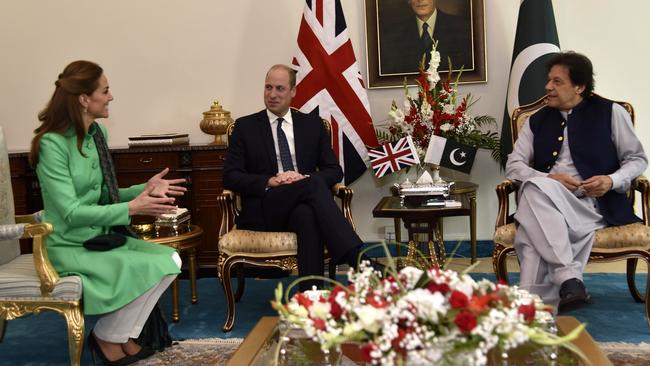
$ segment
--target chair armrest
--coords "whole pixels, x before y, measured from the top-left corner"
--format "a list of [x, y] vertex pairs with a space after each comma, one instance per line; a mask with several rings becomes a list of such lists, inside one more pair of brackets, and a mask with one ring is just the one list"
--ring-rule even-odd
[[42, 222], [43, 216], [43, 210], [27, 215], [15, 215], [15, 222], [18, 224], [24, 223], [25, 224], [37, 224]]
[[632, 181], [632, 189], [641, 193], [641, 197], [642, 218], [645, 225], [649, 225], [650, 204], [650, 183], [646, 177], [642, 175], [638, 177]]
[[25, 223], [19, 223], [17, 224], [6, 224], [0, 225], [0, 240], [12, 240], [24, 238], [23, 237], [26, 228], [29, 225]]
[[235, 218], [237, 214], [236, 205], [236, 196], [235, 192], [228, 190], [224, 189], [221, 194], [217, 197], [217, 201], [220, 208], [221, 214], [221, 220], [219, 233], [219, 237], [224, 235], [231, 230], [235, 223]]
[[38, 224], [31, 224], [25, 225], [22, 239], [31, 238], [33, 243], [33, 259], [35, 268], [41, 284], [40, 287], [42, 296], [48, 296], [52, 292], [59, 280], [59, 276], [53, 267], [49, 259], [46, 248], [46, 241], [47, 237], [53, 230], [53, 226], [49, 223], [40, 223]]
[[332, 188], [332, 191], [335, 196], [341, 199], [341, 209], [344, 216], [356, 232], [356, 228], [352, 214], [351, 207], [351, 203], [354, 193], [352, 189], [340, 183], [336, 183]]
[[506, 179], [496, 186], [496, 190], [499, 206], [495, 227], [506, 225], [512, 221], [510, 217], [509, 196], [512, 193], [516, 191], [516, 186], [514, 182]]

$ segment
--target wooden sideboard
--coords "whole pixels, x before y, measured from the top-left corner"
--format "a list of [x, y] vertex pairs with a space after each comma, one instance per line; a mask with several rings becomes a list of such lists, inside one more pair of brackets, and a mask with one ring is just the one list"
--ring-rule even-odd
[[[192, 223], [200, 226], [204, 230], [203, 241], [197, 249], [197, 257], [200, 270], [210, 270], [216, 268], [218, 253], [218, 234], [221, 218], [217, 198], [222, 191], [222, 177], [226, 146], [218, 145], [197, 144], [181, 146], [134, 148], [119, 148], [111, 149], [119, 184], [122, 188], [143, 182], [166, 167], [171, 168], [167, 178], [186, 178], [188, 191], [178, 203], [180, 207], [185, 207], [190, 210]], [[38, 180], [34, 171], [28, 166], [28, 153], [10, 153], [9, 156], [16, 214], [26, 214], [42, 209], [42, 202]]]

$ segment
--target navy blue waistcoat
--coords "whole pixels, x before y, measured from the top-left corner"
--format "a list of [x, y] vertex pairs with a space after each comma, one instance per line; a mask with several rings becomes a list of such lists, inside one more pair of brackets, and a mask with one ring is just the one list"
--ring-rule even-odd
[[[560, 111], [554, 108], [544, 107], [530, 118], [530, 127], [534, 135], [534, 151], [533, 168], [539, 171], [549, 172], [557, 160], [563, 140], [563, 130], [566, 125], [571, 156], [578, 172], [584, 180], [596, 175], [607, 175], [613, 173], [620, 168], [616, 147], [612, 141], [611, 120], [613, 102], [598, 96], [593, 96], [585, 99], [574, 108], [565, 121]], [[598, 208], [608, 225], [623, 225], [640, 221], [634, 214], [633, 210], [627, 199], [626, 195], [611, 190], [601, 197], [597, 198]]]

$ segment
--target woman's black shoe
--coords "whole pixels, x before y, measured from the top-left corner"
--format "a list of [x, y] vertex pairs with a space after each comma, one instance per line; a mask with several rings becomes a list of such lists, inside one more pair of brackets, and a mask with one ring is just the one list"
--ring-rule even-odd
[[142, 360], [147, 358], [154, 354], [155, 352], [156, 351], [151, 348], [146, 346], [141, 346], [141, 349], [136, 354], [132, 355], [127, 354], [127, 356], [134, 357], [138, 359], [138, 360]]
[[104, 365], [109, 366], [125, 366], [137, 362], [139, 359], [134, 356], [126, 356], [117, 360], [111, 361], [107, 359], [97, 341], [91, 330], [90, 336], [89, 334], [87, 341], [87, 344], [92, 356], [93, 362], [93, 366], [96, 362], [96, 356], [99, 356]]

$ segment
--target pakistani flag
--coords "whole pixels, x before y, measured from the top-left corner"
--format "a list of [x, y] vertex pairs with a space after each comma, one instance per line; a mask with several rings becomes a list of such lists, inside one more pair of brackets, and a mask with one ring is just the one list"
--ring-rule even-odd
[[477, 148], [468, 145], [462, 144], [452, 139], [448, 139], [436, 135], [432, 135], [430, 141], [424, 160], [424, 162], [441, 166], [468, 174], [470, 174], [476, 155]]
[[513, 149], [510, 125], [512, 113], [519, 106], [531, 103], [545, 95], [545, 86], [547, 79], [546, 62], [554, 54], [560, 51], [558, 37], [551, 0], [522, 0], [520, 5], [509, 80], [506, 103], [501, 134], [501, 148], [502, 166], [505, 167], [507, 156]]

